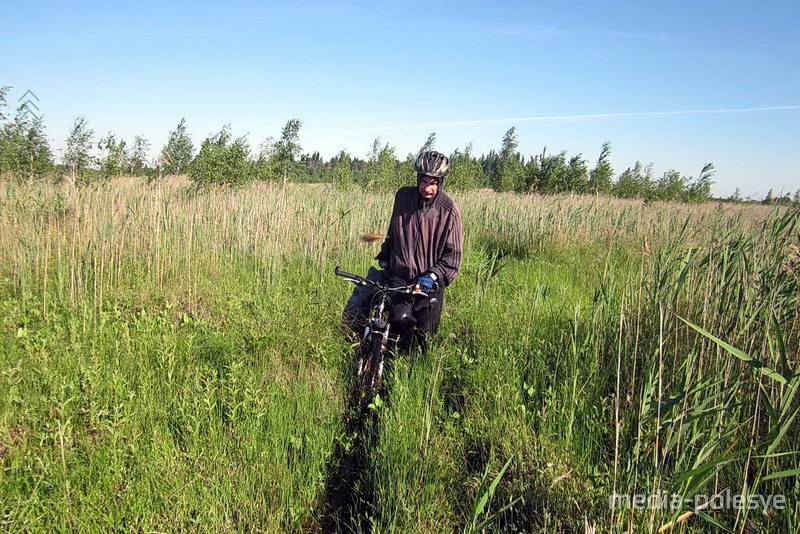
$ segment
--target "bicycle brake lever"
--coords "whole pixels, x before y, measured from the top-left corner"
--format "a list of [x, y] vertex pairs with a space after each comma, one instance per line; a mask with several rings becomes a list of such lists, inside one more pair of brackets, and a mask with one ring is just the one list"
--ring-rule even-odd
[[421, 289], [419, 285], [415, 285], [411, 293], [415, 296], [419, 296], [428, 298], [429, 297], [428, 293], [427, 293]]

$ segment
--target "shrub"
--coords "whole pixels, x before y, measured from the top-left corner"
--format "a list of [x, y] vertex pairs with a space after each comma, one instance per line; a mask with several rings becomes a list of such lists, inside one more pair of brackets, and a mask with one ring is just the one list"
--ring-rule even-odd
[[229, 130], [229, 125], [225, 125], [219, 132], [203, 141], [200, 151], [189, 166], [189, 177], [197, 186], [224, 185], [231, 185], [238, 186], [248, 184], [252, 179], [252, 165], [248, 143], [244, 136], [233, 140]]

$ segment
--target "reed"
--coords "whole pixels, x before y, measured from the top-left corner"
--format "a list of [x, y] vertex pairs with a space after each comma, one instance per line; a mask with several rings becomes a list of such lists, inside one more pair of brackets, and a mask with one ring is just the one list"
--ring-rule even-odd
[[[798, 360], [800, 333], [800, 230], [798, 212], [749, 206], [687, 205], [564, 196], [517, 196], [475, 191], [455, 194], [464, 220], [465, 257], [460, 276], [447, 293], [442, 329], [428, 356], [401, 356], [389, 366], [387, 393], [364, 440], [369, 452], [357, 487], [370, 489], [370, 497], [357, 501], [352, 529], [380, 532], [527, 531], [796, 531], [798, 527]], [[379, 244], [389, 219], [392, 195], [335, 190], [324, 186], [256, 183], [246, 188], [195, 190], [183, 179], [147, 184], [133, 177], [90, 187], [0, 184], [0, 525], [11, 531], [192, 530], [294, 532], [321, 530], [335, 448], [353, 438], [342, 433], [351, 351], [336, 325], [350, 288], [332, 275], [336, 262], [351, 271], [366, 271]], [[785, 510], [611, 509], [611, 494], [719, 494], [727, 490], [745, 495], [785, 494]]]

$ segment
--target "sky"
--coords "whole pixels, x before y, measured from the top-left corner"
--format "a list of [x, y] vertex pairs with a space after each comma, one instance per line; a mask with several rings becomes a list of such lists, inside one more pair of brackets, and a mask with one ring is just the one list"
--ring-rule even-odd
[[98, 139], [110, 131], [130, 142], [140, 133], [150, 140], [154, 157], [183, 116], [196, 145], [228, 123], [235, 136], [246, 135], [254, 152], [269, 137], [278, 137], [287, 119], [301, 119], [300, 141], [304, 152], [318, 151], [327, 159], [342, 150], [365, 158], [376, 138], [394, 147], [399, 158], [418, 151], [431, 132], [436, 132], [436, 148], [446, 154], [471, 144], [476, 155], [499, 149], [505, 131], [515, 126], [521, 154], [529, 157], [542, 152], [580, 154], [593, 166], [605, 141], [610, 141], [616, 174], [637, 162], [652, 163], [656, 178], [671, 168], [695, 178], [706, 162], [716, 165], [714, 195], [728, 196], [738, 188], [744, 197], [763, 198], [769, 189], [792, 193], [800, 188], [800, 167], [795, 162], [800, 143], [800, 1], [543, 2], [363, 2], [331, 0], [283, 2], [6, 2], [0, 9], [0, 85], [13, 86], [7, 101], [14, 106], [28, 89], [34, 92], [57, 158], [74, 118], [84, 116]]

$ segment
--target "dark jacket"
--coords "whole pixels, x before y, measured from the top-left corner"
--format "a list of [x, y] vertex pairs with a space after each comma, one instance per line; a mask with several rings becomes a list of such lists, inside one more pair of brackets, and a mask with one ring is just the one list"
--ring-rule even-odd
[[427, 201], [422, 198], [416, 186], [407, 186], [398, 190], [395, 199], [393, 211], [387, 236], [376, 259], [389, 261], [389, 273], [410, 283], [415, 277], [428, 272], [434, 272], [440, 284], [445, 287], [452, 283], [458, 273], [462, 257], [463, 245], [460, 210], [457, 204], [440, 190], [435, 197]]

